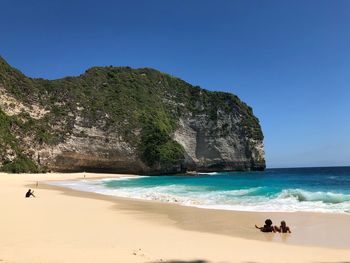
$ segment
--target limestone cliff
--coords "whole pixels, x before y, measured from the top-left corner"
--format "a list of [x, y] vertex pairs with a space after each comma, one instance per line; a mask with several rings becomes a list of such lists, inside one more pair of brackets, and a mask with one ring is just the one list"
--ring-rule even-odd
[[128, 67], [94, 67], [77, 77], [68, 77], [56, 80], [35, 79], [27, 77], [9, 65], [0, 56], [0, 169], [12, 172], [43, 171], [95, 171], [126, 173], [155, 174], [178, 173], [186, 170], [209, 171], [232, 170], [261, 170], [265, 168], [263, 136], [258, 120], [253, 114], [252, 109], [232, 94], [220, 92], [211, 92], [191, 85], [179, 79], [152, 69], [132, 69]]

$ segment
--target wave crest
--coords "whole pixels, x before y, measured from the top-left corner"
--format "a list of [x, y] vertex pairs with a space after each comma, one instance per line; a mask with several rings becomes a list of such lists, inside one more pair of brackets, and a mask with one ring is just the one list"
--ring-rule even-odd
[[319, 192], [314, 192], [298, 189], [285, 189], [280, 193], [278, 197], [283, 199], [288, 198], [293, 198], [301, 202], [308, 201], [310, 201], [317, 202], [317, 201], [325, 203], [336, 204], [350, 201], [350, 195], [343, 194], [339, 193], [325, 192], [317, 191]]

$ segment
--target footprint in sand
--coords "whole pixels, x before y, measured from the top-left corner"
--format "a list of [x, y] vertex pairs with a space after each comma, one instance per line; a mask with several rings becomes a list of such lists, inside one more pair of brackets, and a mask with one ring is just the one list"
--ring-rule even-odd
[[134, 249], [132, 254], [135, 256], [138, 256], [146, 259], [149, 260], [150, 258], [144, 254], [141, 248], [140, 248], [136, 250], [135, 251]]

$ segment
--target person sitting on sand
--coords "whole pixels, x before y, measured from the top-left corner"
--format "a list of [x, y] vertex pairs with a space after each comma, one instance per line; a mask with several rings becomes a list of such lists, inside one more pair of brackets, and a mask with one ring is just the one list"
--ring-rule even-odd
[[25, 197], [28, 198], [32, 196], [35, 197], [34, 193], [35, 192], [30, 189], [26, 192]]
[[275, 231], [282, 233], [291, 233], [291, 231], [289, 227], [287, 226], [285, 221], [281, 221], [281, 223], [280, 227], [276, 226], [275, 227]]
[[265, 225], [262, 227], [258, 227], [256, 224], [255, 226], [258, 230], [259, 228], [261, 232], [275, 232], [275, 228], [271, 225], [273, 224], [271, 220], [272, 219], [266, 219], [265, 221]]

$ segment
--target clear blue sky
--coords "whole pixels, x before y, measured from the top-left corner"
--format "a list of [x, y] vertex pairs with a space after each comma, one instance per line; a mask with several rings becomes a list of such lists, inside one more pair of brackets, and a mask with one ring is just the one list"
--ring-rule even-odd
[[69, 75], [77, 75], [93, 65], [127, 65], [133, 67], [153, 67], [181, 78], [193, 84], [212, 90], [219, 90], [235, 93], [253, 108], [261, 123], [265, 137], [266, 158], [268, 167], [317, 166], [350, 165], [350, 1], [282, 1], [243, 0], [239, 1], [143, 0], [114, 1], [98, 0], [92, 1], [0, 0], [0, 54], [12, 65], [31, 77], [57, 78]]

